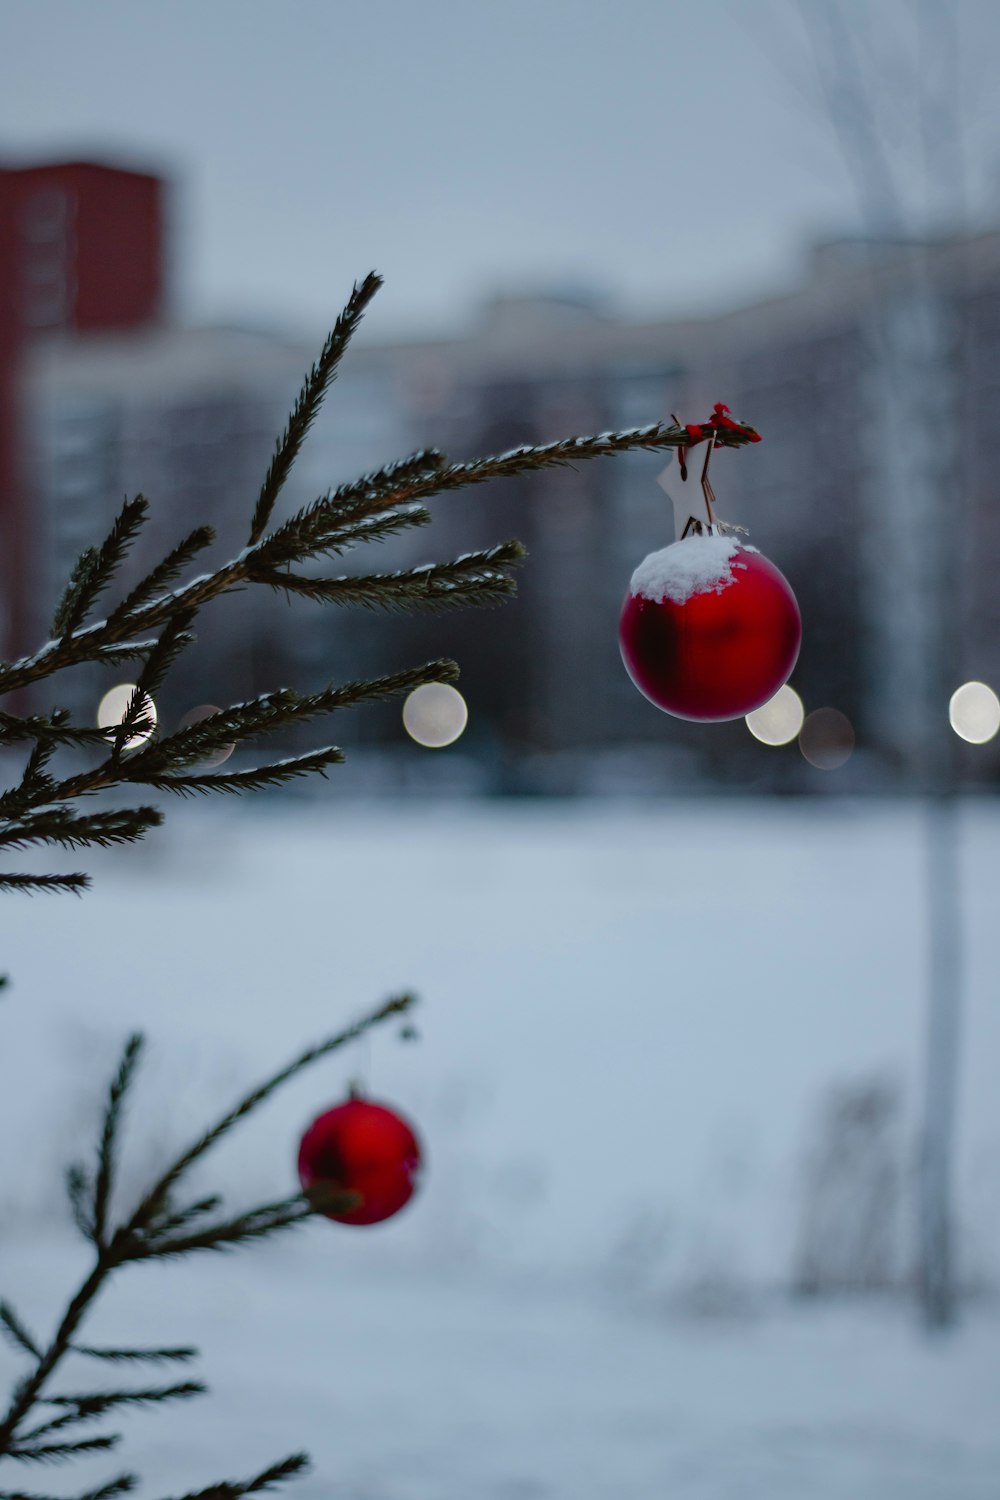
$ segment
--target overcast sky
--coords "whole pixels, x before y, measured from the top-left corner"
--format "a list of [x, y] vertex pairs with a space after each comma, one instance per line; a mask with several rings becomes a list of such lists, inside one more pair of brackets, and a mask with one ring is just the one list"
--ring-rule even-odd
[[[176, 308], [185, 319], [253, 318], [308, 329], [328, 324], [353, 280], [374, 266], [388, 278], [374, 317], [381, 334], [455, 326], [492, 290], [564, 282], [597, 284], [629, 312], [698, 310], [781, 287], [795, 273], [801, 248], [816, 236], [858, 227], [853, 187], [823, 110], [797, 0], [458, 0], [0, 0], [0, 159], [10, 163], [69, 153], [116, 159], [165, 171], [175, 183]], [[1000, 51], [1000, 5], [991, 0], [954, 0], [966, 60], [960, 86], [975, 125], [970, 148], [977, 206], [991, 216], [1000, 144], [992, 96]], [[884, 52], [889, 96], [901, 19], [936, 0], [836, 0], [864, 56]], [[905, 87], [891, 96], [901, 138], [907, 134], [910, 103]], [[932, 41], [919, 72], [933, 91], [941, 79]]]

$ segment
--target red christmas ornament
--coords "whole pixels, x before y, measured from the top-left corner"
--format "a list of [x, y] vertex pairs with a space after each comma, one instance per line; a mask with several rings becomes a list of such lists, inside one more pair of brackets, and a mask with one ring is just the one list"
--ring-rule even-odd
[[412, 1129], [400, 1115], [385, 1106], [355, 1096], [317, 1117], [303, 1135], [298, 1154], [298, 1173], [304, 1193], [317, 1186], [358, 1195], [359, 1203], [341, 1211], [321, 1209], [325, 1216], [343, 1224], [370, 1225], [394, 1216], [407, 1202], [414, 1191], [421, 1160], [420, 1146]]
[[801, 618], [795, 597], [784, 575], [757, 550], [715, 530], [694, 533], [647, 557], [634, 573], [620, 616], [619, 639], [624, 664], [635, 685], [655, 705], [676, 717], [697, 721], [722, 721], [742, 717], [768, 701], [786, 681], [794, 667], [801, 643]]

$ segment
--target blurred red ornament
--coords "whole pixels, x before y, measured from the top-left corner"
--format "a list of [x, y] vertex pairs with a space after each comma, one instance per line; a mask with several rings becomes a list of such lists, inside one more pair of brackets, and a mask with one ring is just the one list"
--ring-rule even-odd
[[385, 1106], [357, 1097], [353, 1097], [319, 1116], [303, 1134], [298, 1155], [298, 1173], [304, 1193], [316, 1188], [358, 1196], [359, 1202], [342, 1210], [320, 1209], [324, 1216], [345, 1224], [370, 1225], [394, 1216], [407, 1202], [414, 1192], [421, 1161], [420, 1145], [412, 1129], [400, 1115]]
[[622, 658], [632, 681], [652, 703], [674, 716], [694, 721], [722, 721], [742, 717], [769, 701], [792, 673], [801, 645], [801, 619], [794, 593], [781, 572], [755, 549], [715, 531], [693, 534], [647, 557], [634, 574], [620, 615], [619, 636]]

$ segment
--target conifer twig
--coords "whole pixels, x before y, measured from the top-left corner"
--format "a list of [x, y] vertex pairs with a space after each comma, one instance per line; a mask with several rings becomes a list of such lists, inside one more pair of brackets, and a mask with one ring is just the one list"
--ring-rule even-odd
[[177, 1500], [238, 1500], [244, 1496], [272, 1489], [286, 1480], [306, 1473], [310, 1466], [308, 1455], [301, 1453], [292, 1455], [262, 1471], [252, 1478], [244, 1481], [221, 1481], [195, 1492], [190, 1492]]
[[114, 1174], [116, 1141], [126, 1094], [133, 1079], [141, 1057], [145, 1038], [139, 1033], [134, 1033], [127, 1040], [120, 1064], [110, 1086], [103, 1122], [94, 1185], [92, 1212], [93, 1236], [99, 1246], [104, 1245], [109, 1197]]
[[35, 1358], [41, 1358], [41, 1353], [36, 1341], [30, 1335], [17, 1317], [12, 1307], [4, 1301], [0, 1301], [0, 1327], [14, 1345]]
[[135, 1362], [147, 1363], [156, 1362], [188, 1362], [197, 1357], [198, 1350], [192, 1346], [182, 1346], [159, 1348], [103, 1348], [71, 1344], [70, 1351], [89, 1358], [112, 1363]]
[[[192, 1227], [186, 1235], [176, 1231], [217, 1206], [217, 1198], [204, 1199], [178, 1211], [171, 1208], [170, 1195], [187, 1170], [243, 1119], [283, 1085], [313, 1063], [346, 1046], [375, 1027], [407, 1012], [416, 1002], [410, 994], [390, 998], [352, 1024], [306, 1050], [252, 1090], [186, 1149], [143, 1196], [130, 1218], [112, 1230], [108, 1212], [114, 1193], [116, 1148], [122, 1110], [142, 1049], [139, 1035], [129, 1038], [109, 1090], [92, 1187], [85, 1170], [73, 1167], [67, 1177], [79, 1229], [98, 1251], [94, 1266], [69, 1303], [50, 1345], [44, 1349], [27, 1333], [11, 1309], [4, 1303], [0, 1324], [21, 1350], [35, 1360], [34, 1370], [16, 1385], [6, 1415], [0, 1425], [0, 1456], [26, 1461], [53, 1462], [114, 1444], [114, 1436], [55, 1443], [39, 1442], [44, 1436], [82, 1419], [131, 1403], [155, 1404], [175, 1397], [198, 1394], [196, 1381], [154, 1389], [44, 1397], [44, 1386], [67, 1353], [75, 1352], [106, 1360], [186, 1358], [192, 1350], [102, 1351], [77, 1344], [75, 1335], [90, 1306], [114, 1271], [127, 1264], [205, 1249], [220, 1250], [251, 1242], [300, 1224], [331, 1203], [352, 1207], [353, 1195], [334, 1192], [329, 1198], [299, 1195], [254, 1208], [228, 1220]], [[23, 1422], [39, 1402], [70, 1409], [24, 1433]], [[258, 1476], [243, 1493], [265, 1487]]]
[[355, 284], [348, 302], [327, 339], [319, 358], [306, 377], [284, 431], [278, 441], [255, 507], [249, 539], [251, 544], [259, 540], [269, 521], [276, 501], [338, 368], [339, 364], [367, 306], [382, 284], [382, 278], [372, 271], [360, 285]]
[[90, 877], [83, 873], [59, 874], [18, 874], [5, 872], [0, 874], [0, 889], [15, 890], [31, 894], [44, 890], [57, 890], [79, 894], [90, 885]]
[[64, 639], [77, 629], [124, 559], [132, 542], [146, 519], [148, 508], [146, 499], [140, 495], [131, 500], [126, 500], [108, 536], [100, 547], [86, 549], [78, 561], [56, 612], [53, 624], [53, 634]]

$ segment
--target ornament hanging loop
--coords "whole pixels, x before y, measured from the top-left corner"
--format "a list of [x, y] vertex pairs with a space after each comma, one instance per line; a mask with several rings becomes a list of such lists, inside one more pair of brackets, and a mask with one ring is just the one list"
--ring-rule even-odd
[[714, 531], [717, 523], [714, 509], [716, 498], [709, 476], [709, 464], [716, 440], [716, 432], [714, 427], [710, 430], [700, 482], [704, 498], [709, 530]]

